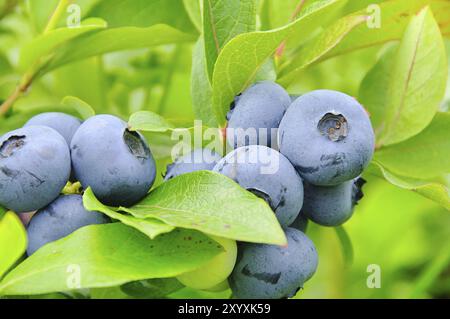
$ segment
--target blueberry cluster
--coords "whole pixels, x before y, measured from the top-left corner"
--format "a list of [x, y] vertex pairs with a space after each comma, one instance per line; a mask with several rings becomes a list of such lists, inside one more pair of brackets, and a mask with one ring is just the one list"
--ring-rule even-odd
[[[215, 257], [204, 267], [177, 277], [180, 282], [195, 289], [222, 290], [230, 286], [236, 298], [291, 298], [317, 270], [318, 255], [313, 243], [304, 233], [309, 220], [324, 226], [339, 226], [351, 217], [355, 205], [362, 196], [361, 188], [364, 181], [359, 177], [372, 158], [374, 147], [374, 135], [369, 118], [363, 107], [353, 98], [345, 94], [329, 90], [317, 90], [294, 98], [276, 83], [266, 81], [257, 83], [235, 98], [227, 115], [226, 140], [233, 150], [223, 157], [210, 149], [196, 149], [168, 165], [165, 180], [193, 171], [210, 170], [224, 175], [266, 202], [273, 211], [286, 234], [287, 245], [282, 247], [264, 244], [240, 243], [224, 238], [213, 238], [224, 246], [224, 252]], [[107, 217], [99, 213], [85, 211], [81, 195], [59, 195], [68, 181], [79, 181], [84, 189], [90, 187], [99, 200], [109, 206], [131, 206], [141, 200], [152, 187], [156, 173], [156, 165], [149, 147], [141, 134], [129, 129], [126, 122], [112, 115], [96, 115], [85, 121], [63, 113], [43, 113], [32, 118], [21, 128], [0, 136], [0, 205], [19, 213], [36, 211], [28, 226], [28, 256], [47, 243], [66, 236], [83, 226], [110, 222]]]
[[[284, 228], [288, 243], [286, 247], [261, 244], [239, 243], [236, 263], [228, 281], [236, 298], [291, 298], [315, 272], [318, 264], [318, 255], [313, 243], [304, 233], [309, 219], [323, 226], [339, 226], [351, 217], [355, 205], [362, 196], [361, 188], [365, 181], [359, 177], [372, 158], [374, 147], [374, 133], [367, 113], [355, 99], [343, 93], [329, 90], [317, 90], [301, 96], [292, 97], [278, 84], [266, 81], [255, 84], [235, 98], [227, 115], [228, 124], [226, 132], [227, 142], [234, 149], [221, 159], [209, 150], [197, 150], [169, 165], [166, 177], [171, 178], [180, 174], [202, 169], [211, 169], [232, 179], [242, 187], [266, 201], [277, 217], [280, 225]], [[203, 153], [207, 153], [209, 161], [193, 165], [189, 162]]]
[[21, 128], [7, 133], [0, 138], [0, 205], [19, 213], [37, 211], [33, 216], [28, 226], [28, 256], [45, 244], [66, 236], [82, 226], [109, 222], [108, 218], [99, 213], [85, 211], [81, 195], [60, 195], [62, 190], [69, 180], [79, 181], [84, 188], [91, 187], [96, 196], [105, 204], [113, 206], [132, 206], [145, 196], [153, 184], [156, 173], [156, 166], [150, 150], [144, 138], [139, 133], [128, 130], [127, 123], [112, 115], [100, 115], [94, 116], [83, 122], [77, 118], [63, 113], [42, 113], [32, 118]]

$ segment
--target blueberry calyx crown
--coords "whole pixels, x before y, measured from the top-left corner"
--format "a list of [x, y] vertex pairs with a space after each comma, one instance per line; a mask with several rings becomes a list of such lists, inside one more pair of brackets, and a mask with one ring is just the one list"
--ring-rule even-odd
[[125, 129], [123, 136], [124, 141], [127, 146], [132, 154], [139, 159], [145, 159], [148, 157], [148, 153], [144, 143], [141, 138], [137, 132], [131, 131], [129, 129]]
[[14, 152], [22, 147], [25, 143], [25, 138], [27, 138], [23, 135], [19, 136], [13, 136], [9, 137], [6, 141], [4, 141], [0, 147], [0, 156], [4, 158], [10, 157], [10, 156], [14, 154]]
[[327, 136], [330, 141], [337, 142], [343, 140], [347, 136], [348, 132], [348, 124], [346, 118], [341, 114], [326, 113], [320, 120], [317, 127], [321, 134]]

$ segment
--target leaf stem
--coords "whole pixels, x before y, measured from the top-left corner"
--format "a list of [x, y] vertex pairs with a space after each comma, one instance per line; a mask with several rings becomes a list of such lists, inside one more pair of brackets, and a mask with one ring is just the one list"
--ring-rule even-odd
[[47, 24], [43, 32], [44, 34], [47, 33], [55, 28], [61, 17], [61, 16], [65, 11], [67, 7], [70, 2], [70, 0], [60, 0], [52, 15]]
[[4, 116], [8, 111], [14, 103], [22, 94], [26, 92], [29, 87], [30, 86], [33, 79], [34, 75], [32, 72], [29, 72], [25, 73], [20, 82], [13, 92], [0, 106], [0, 116]]

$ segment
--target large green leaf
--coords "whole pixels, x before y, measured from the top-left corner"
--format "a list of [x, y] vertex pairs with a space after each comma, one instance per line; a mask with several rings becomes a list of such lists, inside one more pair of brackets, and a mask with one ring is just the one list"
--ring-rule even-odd
[[278, 222], [275, 215], [265, 201], [245, 190], [232, 180], [218, 173], [207, 171], [200, 171], [181, 175], [164, 183], [152, 191], [139, 203], [129, 208], [120, 208], [121, 210], [129, 213], [139, 218], [156, 218], [172, 226], [199, 230], [205, 233], [241, 241], [282, 245], [286, 243], [285, 235]]
[[0, 284], [0, 295], [19, 295], [38, 294], [76, 289], [114, 286], [137, 280], [172, 277], [197, 268], [222, 251], [222, 247], [199, 232], [179, 229], [151, 240], [147, 236], [136, 230], [121, 223], [111, 223], [113, 224], [93, 225], [81, 228], [67, 237], [44, 246], [9, 273]]
[[178, 0], [133, 0], [131, 4], [129, 0], [102, 0], [89, 12], [90, 16], [100, 17], [106, 20], [109, 26], [116, 27], [132, 26], [139, 27], [146, 27], [157, 24], [166, 24], [183, 31], [191, 33], [196, 31], [186, 11], [182, 1]]
[[334, 47], [348, 34], [356, 27], [366, 22], [368, 17], [360, 15], [351, 15], [342, 18], [317, 36], [313, 38], [303, 45], [294, 59], [281, 70], [279, 76], [279, 82], [283, 85], [287, 86], [290, 82], [296, 78], [301, 70], [307, 66], [317, 61]]
[[367, 170], [367, 172], [377, 176], [385, 179], [392, 184], [398, 187], [416, 192], [421, 195], [437, 203], [446, 209], [450, 211], [450, 194], [449, 190], [447, 186], [438, 182], [426, 181], [410, 178], [398, 176], [390, 172], [386, 169], [379, 163], [375, 161], [372, 161]]
[[213, 75], [214, 67], [217, 58], [221, 50], [225, 44], [238, 34], [255, 31], [256, 27], [256, 14], [257, 0], [204, 0], [203, 7], [203, 33], [205, 49], [205, 55], [209, 77], [211, 80]]
[[375, 159], [392, 172], [399, 175], [422, 179], [432, 178], [443, 174], [450, 173], [450, 113], [437, 113], [435, 117], [429, 126], [419, 134], [403, 142], [382, 148], [375, 153]]
[[20, 70], [25, 70], [32, 66], [41, 58], [54, 52], [55, 50], [66, 42], [88, 32], [106, 27], [106, 21], [99, 19], [87, 19], [78, 27], [65, 27], [56, 29], [41, 35], [26, 43], [21, 49], [19, 64]]
[[78, 37], [69, 42], [55, 54], [53, 58], [41, 71], [43, 73], [47, 72], [55, 68], [68, 63], [94, 56], [116, 51], [151, 47], [166, 44], [188, 42], [194, 40], [195, 36], [185, 33], [166, 25], [158, 24], [147, 28], [131, 27], [110, 28], [90, 34], [86, 34]]
[[148, 236], [152, 239], [159, 235], [164, 233], [171, 232], [175, 227], [166, 224], [156, 219], [150, 219], [152, 218], [145, 219], [137, 218], [133, 216], [126, 214], [122, 214], [118, 212], [112, 208], [104, 205], [96, 198], [90, 187], [84, 192], [83, 198], [83, 203], [85, 208], [90, 211], [97, 211], [102, 213], [131, 227], [135, 228]]
[[225, 122], [225, 117], [231, 103], [236, 95], [246, 89], [254, 80], [260, 68], [275, 51], [281, 42], [294, 35], [300, 35], [307, 39], [309, 32], [321, 24], [320, 17], [328, 13], [340, 4], [340, 0], [321, 1], [306, 12], [296, 21], [284, 27], [275, 30], [245, 33], [237, 36], [227, 43], [220, 53], [215, 65], [212, 84], [213, 88], [213, 106], [214, 114], [219, 124], [223, 125]]
[[26, 249], [27, 245], [27, 236], [23, 225], [18, 216], [13, 212], [6, 212], [1, 206], [0, 209], [0, 279], [6, 271], [22, 256]]
[[386, 94], [386, 103], [383, 107], [385, 111], [383, 121], [380, 125], [382, 129], [379, 136], [378, 145], [385, 145], [400, 142], [418, 133], [428, 125], [434, 116], [445, 93], [447, 74], [447, 65], [445, 49], [439, 28], [428, 6], [411, 20], [409, 24], [395, 56], [390, 75], [388, 91], [381, 94]]

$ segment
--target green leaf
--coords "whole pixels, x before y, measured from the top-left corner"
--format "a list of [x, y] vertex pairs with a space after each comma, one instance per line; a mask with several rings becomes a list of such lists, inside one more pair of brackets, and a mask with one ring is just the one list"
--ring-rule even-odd
[[82, 35], [71, 41], [57, 52], [51, 61], [43, 69], [40, 73], [45, 73], [53, 69], [68, 63], [94, 56], [116, 51], [144, 48], [165, 44], [189, 42], [195, 39], [195, 36], [180, 31], [166, 25], [159, 24], [147, 28], [131, 27], [110, 28], [90, 34]]
[[125, 284], [121, 286], [121, 290], [125, 293], [135, 298], [156, 299], [162, 298], [181, 289], [185, 286], [176, 279], [174, 278], [165, 278], [163, 279], [152, 279], [140, 281], [132, 282]]
[[127, 26], [146, 27], [157, 24], [167, 24], [179, 30], [190, 33], [195, 33], [196, 30], [189, 17], [181, 0], [133, 0], [131, 4], [129, 0], [103, 0], [96, 6], [92, 10], [89, 14], [92, 16], [100, 17], [106, 20], [111, 27], [123, 27]]
[[[444, 44], [437, 24], [428, 6], [412, 19], [396, 52], [390, 68], [387, 91], [368, 93], [368, 95], [385, 94], [384, 104], [368, 106], [369, 110], [375, 107], [380, 107], [384, 110], [383, 119], [379, 125], [378, 146], [397, 143], [405, 140], [415, 135], [424, 129], [431, 121], [434, 116], [445, 93], [447, 73], [447, 64]], [[380, 71], [379, 75], [385, 73]]]
[[379, 177], [386, 179], [390, 183], [398, 187], [416, 192], [421, 195], [437, 203], [446, 209], [450, 211], [450, 196], [449, 189], [444, 185], [437, 182], [426, 181], [414, 179], [412, 178], [400, 177], [390, 172], [386, 169], [379, 163], [372, 161], [367, 170], [367, 172]]
[[385, 109], [387, 102], [387, 95], [384, 93], [389, 90], [390, 80], [390, 75], [398, 46], [392, 46], [387, 49], [376, 63], [365, 76], [360, 85], [358, 96], [361, 103], [367, 110], [370, 115], [370, 119], [376, 136], [378, 137], [383, 128], [382, 125], [384, 118]]
[[119, 221], [142, 232], [152, 239], [161, 234], [171, 232], [175, 228], [155, 219], [142, 219], [129, 215], [119, 213], [112, 208], [104, 205], [100, 202], [97, 199], [92, 191], [93, 190], [89, 187], [85, 192], [83, 196], [83, 203], [86, 209], [90, 211], [95, 211], [103, 213], [111, 218]]
[[205, 53], [208, 75], [212, 80], [215, 63], [220, 52], [224, 45], [237, 35], [256, 30], [256, 0], [204, 0], [203, 7], [203, 35], [206, 55]]
[[213, 91], [213, 106], [214, 114], [219, 124], [224, 125], [225, 121], [225, 117], [231, 103], [236, 95], [245, 90], [254, 80], [260, 68], [275, 51], [281, 42], [294, 35], [300, 35], [306, 38], [309, 36], [309, 31], [320, 25], [321, 21], [319, 17], [331, 11], [342, 2], [339, 0], [331, 0], [320, 2], [294, 22], [284, 27], [275, 30], [245, 33], [237, 36], [227, 43], [218, 56], [214, 70], [212, 83]]
[[232, 180], [218, 173], [207, 171], [200, 171], [181, 175], [164, 183], [152, 191], [139, 203], [129, 208], [120, 208], [120, 210], [127, 212], [139, 218], [156, 218], [172, 226], [199, 230], [205, 233], [241, 241], [282, 245], [286, 243], [286, 238], [273, 212], [265, 201], [242, 188]]
[[[369, 27], [369, 25], [363, 24], [356, 27], [354, 31], [346, 37], [332, 50], [323, 57], [323, 60], [357, 50], [372, 46], [381, 45], [390, 41], [397, 40], [401, 38], [408, 23], [413, 16], [422, 8], [430, 2], [429, 0], [417, 0], [413, 1], [407, 0], [398, 0], [394, 1], [386, 1], [379, 4], [380, 22], [379, 27]], [[362, 15], [374, 14], [366, 8], [355, 13], [355, 14]]]
[[6, 212], [6, 210], [0, 207], [0, 279], [4, 274], [23, 254], [27, 247], [27, 236], [23, 225], [18, 216], [13, 211]]
[[282, 85], [287, 86], [296, 78], [301, 70], [307, 66], [317, 61], [334, 47], [357, 26], [362, 24], [367, 21], [367, 16], [355, 15], [350, 15], [339, 20], [317, 36], [308, 41], [304, 44], [291, 62], [282, 68], [279, 75], [279, 81]]
[[82, 100], [76, 97], [70, 96], [65, 96], [61, 102], [62, 105], [69, 107], [73, 109], [78, 112], [78, 113], [84, 121], [85, 120], [95, 115], [95, 111], [94, 110], [89, 104]]
[[193, 108], [196, 118], [202, 120], [204, 124], [213, 127], [217, 127], [219, 124], [215, 117], [212, 105], [212, 89], [207, 72], [205, 55], [204, 42], [203, 38], [200, 38], [197, 42], [193, 50], [191, 78], [191, 95]]
[[59, 28], [39, 36], [27, 43], [22, 47], [20, 52], [19, 67], [22, 71], [27, 69], [35, 64], [39, 59], [52, 53], [59, 47], [68, 41], [88, 32], [106, 27], [106, 22], [100, 19], [93, 18], [83, 21], [79, 27], [71, 27]]
[[375, 159], [390, 171], [396, 174], [421, 179], [426, 179], [436, 177], [450, 172], [450, 113], [437, 113], [433, 120], [427, 128], [417, 135], [403, 142], [382, 148], [375, 153]]
[[347, 232], [343, 226], [339, 226], [334, 228], [336, 232], [338, 238], [341, 245], [342, 252], [344, 260], [345, 265], [348, 267], [353, 263], [354, 255], [353, 246], [350, 238]]
[[176, 230], [170, 233], [162, 235], [153, 240], [136, 230], [120, 223], [93, 225], [81, 228], [67, 237], [44, 246], [9, 273], [0, 284], [0, 295], [20, 295], [37, 294], [78, 289], [116, 286], [127, 282], [146, 279], [173, 277], [185, 272], [195, 269], [204, 264], [222, 250], [221, 246], [209, 239], [204, 235], [198, 232], [186, 230]]
[[173, 128], [173, 126], [169, 123], [162, 117], [154, 112], [146, 111], [140, 111], [132, 114], [129, 119], [128, 124], [130, 130], [141, 130], [153, 132], [164, 132]]

